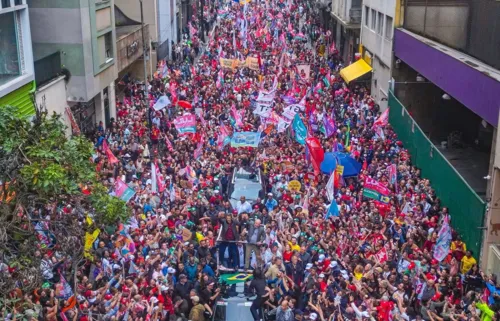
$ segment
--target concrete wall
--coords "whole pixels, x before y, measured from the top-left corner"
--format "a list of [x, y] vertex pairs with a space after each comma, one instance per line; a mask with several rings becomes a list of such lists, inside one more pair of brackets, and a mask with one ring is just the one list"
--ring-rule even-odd
[[69, 118], [65, 110], [68, 105], [66, 99], [66, 84], [64, 80], [64, 76], [60, 76], [39, 88], [37, 88], [35, 95], [37, 105], [47, 109], [50, 115], [54, 112], [61, 115], [61, 119], [66, 126], [66, 134], [67, 136], [71, 135], [71, 123]]
[[[363, 3], [363, 7], [362, 11], [363, 15], [362, 21], [361, 42], [370, 52], [381, 60], [387, 67], [391, 67], [392, 57], [392, 46], [393, 34], [394, 18], [396, 6], [396, 0], [365, 0]], [[376, 30], [371, 30], [371, 24], [369, 24], [367, 28], [365, 21], [367, 21], [365, 6], [369, 9], [369, 13], [373, 9], [383, 14], [383, 19], [382, 34], [378, 34]], [[386, 16], [393, 18], [391, 26], [387, 26], [388, 20]], [[390, 28], [391, 34], [386, 34], [388, 28]]]
[[[117, 68], [118, 72], [120, 72], [127, 67], [136, 60], [143, 55], [142, 30], [139, 25], [139, 29], [125, 37], [118, 39], [116, 44], [117, 50]], [[136, 53], [130, 56], [127, 55], [129, 46], [135, 43], [138, 47]], [[145, 28], [145, 39], [149, 39], [149, 30], [147, 26]]]
[[[158, 41], [157, 22], [157, 14], [156, 16], [158, 1], [166, 1], [164, 0], [143, 0], [144, 22], [149, 25], [149, 33], [152, 41]], [[141, 21], [140, 8], [140, 1], [122, 0], [115, 0], [115, 5], [122, 10], [125, 15], [131, 19], [139, 22]]]
[[391, 78], [391, 68], [380, 62], [379, 58], [376, 57], [372, 59], [372, 66], [373, 70], [371, 86], [371, 95], [380, 106], [382, 111], [387, 108], [387, 101], [389, 90], [389, 82]]
[[465, 49], [466, 45], [467, 29], [469, 10], [468, 6], [447, 6], [443, 5], [437, 6], [414, 5], [406, 7], [405, 28], [417, 33], [421, 34], [454, 48], [461, 49]]

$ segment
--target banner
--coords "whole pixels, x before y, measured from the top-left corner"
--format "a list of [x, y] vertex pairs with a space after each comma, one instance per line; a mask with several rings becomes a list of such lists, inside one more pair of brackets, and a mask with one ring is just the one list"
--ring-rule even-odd
[[397, 181], [397, 168], [396, 164], [391, 164], [391, 165], [387, 167], [388, 174], [389, 178], [389, 182], [392, 184], [395, 184]]
[[334, 199], [334, 186], [335, 172], [333, 172], [330, 176], [330, 177], [326, 185], [326, 195], [329, 201], [332, 202]]
[[115, 182], [115, 196], [126, 202], [127, 202], [135, 195], [135, 191], [131, 188], [126, 185], [121, 179], [117, 178]]
[[80, 130], [78, 125], [75, 120], [74, 116], [70, 108], [71, 107], [66, 107], [65, 110], [69, 118], [71, 124], [72, 130], [75, 135], [80, 135]]
[[247, 58], [245, 62], [245, 66], [252, 70], [258, 71], [259, 69], [260, 71], [258, 60], [258, 58], [251, 57], [247, 57]]
[[300, 191], [301, 187], [301, 183], [300, 182], [296, 180], [293, 180], [288, 183], [288, 189], [291, 191]]
[[271, 115], [273, 109], [271, 108], [273, 107], [258, 104], [256, 108], [254, 109], [253, 113], [260, 116], [265, 118], [269, 118]]
[[156, 102], [153, 106], [153, 108], [155, 111], [159, 111], [170, 105], [171, 103], [168, 97], [166, 96], [161, 96]]
[[91, 234], [87, 232], [85, 234], [84, 255], [84, 257], [90, 259], [93, 257], [91, 253], [92, 246], [95, 241], [97, 240], [98, 236], [100, 233], [100, 229], [97, 229]]
[[452, 238], [451, 231], [449, 224], [448, 216], [446, 216], [444, 220], [443, 224], [438, 234], [438, 238], [435, 245], [434, 249], [434, 253], [433, 258], [441, 262], [445, 259], [449, 252]]
[[259, 132], [235, 132], [231, 140], [231, 147], [254, 147], [254, 148], [258, 147], [260, 140], [261, 133]]
[[324, 159], [324, 151], [322, 146], [321, 143], [318, 138], [314, 137], [310, 137], [306, 139], [306, 144], [311, 156], [312, 163], [315, 174], [315, 175], [319, 175], [321, 171], [320, 170], [320, 165], [323, 161]]
[[179, 132], [180, 134], [189, 133], [196, 133], [196, 119], [194, 115], [190, 114], [189, 115], [177, 117], [173, 122], [176, 128]]
[[390, 200], [389, 196], [391, 192], [390, 191], [389, 189], [384, 186], [379, 182], [376, 180], [369, 177], [367, 177], [364, 183], [363, 190], [363, 197], [364, 197], [376, 200], [386, 204], [388, 204]]
[[283, 111], [282, 116], [290, 122], [294, 119], [295, 115], [295, 114], [299, 113], [302, 109], [301, 109], [300, 105], [295, 104], [293, 105], [287, 106]]
[[234, 59], [229, 59], [221, 58], [219, 59], [221, 67], [226, 68], [232, 69], [234, 70], [239, 64], [238, 60]]
[[294, 131], [295, 135], [294, 135], [297, 142], [302, 145], [305, 145], [306, 141], [307, 133], [307, 129], [306, 127], [300, 118], [298, 114], [295, 114], [292, 124], [292, 127]]

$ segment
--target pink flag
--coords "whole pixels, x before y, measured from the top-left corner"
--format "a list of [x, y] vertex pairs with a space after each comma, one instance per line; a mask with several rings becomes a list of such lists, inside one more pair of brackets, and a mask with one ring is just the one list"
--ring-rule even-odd
[[242, 127], [243, 125], [243, 124], [240, 113], [236, 110], [236, 106], [233, 104], [231, 108], [231, 112], [234, 119], [237, 127]]
[[173, 146], [171, 142], [170, 141], [166, 135], [165, 138], [165, 142], [169, 151], [172, 152], [173, 150]]
[[374, 123], [373, 126], [373, 127], [380, 126], [386, 126], [388, 123], [389, 112], [389, 108], [387, 108]]

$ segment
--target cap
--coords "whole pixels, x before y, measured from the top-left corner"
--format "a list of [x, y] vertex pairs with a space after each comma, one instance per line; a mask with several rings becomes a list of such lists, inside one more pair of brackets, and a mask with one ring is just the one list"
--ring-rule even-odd
[[273, 196], [273, 194], [272, 193], [268, 193], [267, 196]]
[[318, 262], [320, 262], [320, 263], [324, 261], [325, 260], [325, 256], [326, 255], [322, 254], [320, 256], [319, 254]]
[[313, 264], [311, 263], [307, 263], [305, 268], [306, 270], [310, 270], [312, 268]]
[[173, 274], [177, 271], [173, 268], [169, 267], [168, 269], [168, 273], [171, 274]]
[[186, 278], [188, 277], [184, 274], [180, 274], [179, 277], [179, 279]]
[[322, 272], [319, 276], [319, 278], [325, 278], [325, 276]]
[[331, 267], [329, 268], [333, 268], [337, 267], [338, 263], [336, 261], [332, 261], [329, 266]]
[[309, 316], [310, 320], [316, 320], [318, 318], [318, 314], [316, 313], [311, 313]]

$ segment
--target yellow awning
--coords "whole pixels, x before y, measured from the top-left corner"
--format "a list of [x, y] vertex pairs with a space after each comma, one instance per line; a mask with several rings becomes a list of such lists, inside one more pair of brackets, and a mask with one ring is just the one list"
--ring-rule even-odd
[[348, 83], [354, 80], [371, 71], [372, 70], [371, 66], [366, 63], [363, 59], [359, 59], [359, 60], [352, 64], [342, 69], [340, 72], [341, 77]]

